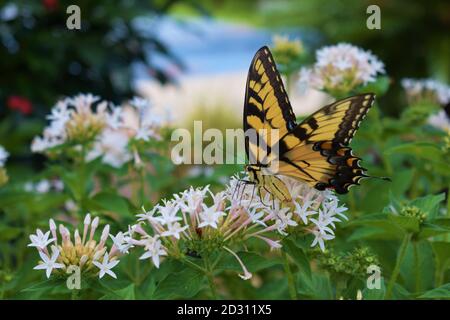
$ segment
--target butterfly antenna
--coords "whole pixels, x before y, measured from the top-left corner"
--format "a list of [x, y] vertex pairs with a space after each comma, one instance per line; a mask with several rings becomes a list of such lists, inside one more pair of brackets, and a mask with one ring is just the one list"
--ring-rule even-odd
[[373, 178], [382, 180], [392, 182], [392, 179], [388, 177], [371, 176], [369, 176], [369, 177], [369, 178]]

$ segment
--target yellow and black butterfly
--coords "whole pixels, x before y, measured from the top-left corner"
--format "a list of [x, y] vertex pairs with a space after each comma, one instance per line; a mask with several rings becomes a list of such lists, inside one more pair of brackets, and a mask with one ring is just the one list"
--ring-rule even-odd
[[[374, 102], [375, 95], [371, 93], [356, 95], [330, 104], [317, 111], [298, 124], [294, 114], [281, 78], [269, 48], [265, 46], [258, 50], [253, 59], [248, 74], [244, 110], [244, 131], [252, 130], [256, 131], [267, 130], [264, 139], [260, 134], [257, 139], [246, 138], [246, 155], [250, 162], [245, 168], [249, 176], [249, 182], [255, 185], [261, 191], [267, 192], [282, 201], [291, 201], [290, 193], [285, 184], [276, 175], [283, 175], [299, 179], [319, 190], [332, 189], [341, 194], [347, 193], [351, 186], [358, 185], [361, 178], [368, 177], [365, 173], [366, 169], [360, 167], [360, 158], [354, 156], [349, 144], [361, 122]], [[272, 161], [278, 161], [277, 171], [273, 172], [269, 168]], [[278, 131], [278, 138], [270, 138], [273, 130]], [[263, 145], [266, 151], [262, 152]], [[276, 154], [271, 150], [277, 150]]]

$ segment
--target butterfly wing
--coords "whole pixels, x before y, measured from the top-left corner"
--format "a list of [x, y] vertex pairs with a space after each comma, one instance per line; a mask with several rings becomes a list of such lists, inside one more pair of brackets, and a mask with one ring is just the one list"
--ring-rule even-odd
[[359, 127], [361, 122], [374, 102], [375, 95], [369, 93], [350, 97], [333, 103], [324, 107], [307, 118], [291, 131], [285, 134], [278, 142], [279, 154], [278, 174], [286, 175], [303, 180], [319, 190], [323, 190], [327, 188], [332, 188], [339, 193], [346, 193], [352, 185], [358, 184], [363, 177], [368, 177], [364, 174], [365, 169], [360, 166], [360, 158], [353, 156], [352, 150], [348, 145]]
[[[257, 51], [251, 63], [246, 84], [246, 93], [244, 105], [243, 127], [246, 133], [248, 129], [254, 129], [254, 132], [260, 132], [260, 130], [266, 130], [266, 134], [255, 139], [250, 139], [246, 138], [246, 153], [250, 163], [255, 163], [259, 164], [264, 162], [264, 158], [268, 158], [272, 146], [280, 140], [278, 139], [291, 131], [297, 126], [295, 117], [285, 89], [279, 73], [276, 67], [273, 57], [268, 48], [265, 46]], [[277, 129], [277, 135], [273, 136], [271, 130]], [[268, 152], [263, 152], [260, 148], [266, 148]]]

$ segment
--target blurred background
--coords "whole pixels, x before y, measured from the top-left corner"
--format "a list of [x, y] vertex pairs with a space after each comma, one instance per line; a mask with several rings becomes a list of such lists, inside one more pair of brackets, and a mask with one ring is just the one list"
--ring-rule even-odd
[[[274, 34], [301, 40], [306, 52], [305, 63], [314, 61], [314, 50], [324, 45], [344, 41], [370, 50], [384, 62], [392, 85], [383, 104], [385, 113], [396, 116], [400, 111], [399, 79], [403, 77], [433, 77], [445, 82], [449, 81], [450, 25], [450, 5], [448, 1], [405, 1], [324, 1], [269, 1], [198, 0], [108, 1], [76, 1], [81, 10], [81, 30], [66, 29], [67, 7], [73, 2], [61, 0], [0, 1], [0, 141], [12, 155], [11, 161], [30, 161], [29, 141], [43, 129], [45, 115], [60, 97], [85, 92], [91, 92], [118, 103], [136, 94], [149, 98], [155, 106], [168, 112], [176, 124], [187, 125], [194, 119], [202, 119], [211, 127], [240, 127], [246, 75], [252, 56], [259, 47], [272, 44]], [[326, 96], [315, 91], [302, 94], [295, 85], [291, 89], [291, 100], [298, 115], [310, 113], [326, 101]], [[366, 26], [366, 7], [376, 3], [381, 9], [381, 30], [369, 30]]]

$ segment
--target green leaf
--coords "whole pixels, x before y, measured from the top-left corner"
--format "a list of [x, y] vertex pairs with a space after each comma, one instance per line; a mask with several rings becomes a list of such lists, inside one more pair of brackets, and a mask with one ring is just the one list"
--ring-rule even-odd
[[435, 242], [431, 242], [431, 244], [435, 257], [436, 265], [436, 269], [441, 273], [445, 272], [445, 270], [449, 267], [450, 263], [450, 243], [448, 242], [441, 241], [437, 241]]
[[357, 89], [358, 94], [359, 93], [365, 93], [370, 92], [374, 93], [379, 97], [383, 95], [387, 92], [388, 89], [390, 84], [390, 80], [388, 76], [378, 76], [375, 82], [371, 82]]
[[16, 238], [22, 233], [22, 229], [21, 228], [11, 227], [4, 225], [0, 225], [0, 241], [4, 242], [12, 240]]
[[413, 241], [408, 245], [406, 252], [400, 271], [400, 275], [402, 280], [402, 285], [411, 292], [416, 293], [426, 290], [433, 287], [435, 269], [432, 248], [429, 242], [423, 241]]
[[389, 214], [391, 215], [388, 215], [389, 220], [393, 221], [393, 222], [407, 232], [419, 233], [419, 228], [420, 227], [418, 219], [417, 219], [413, 217], [402, 216], [393, 214]]
[[443, 234], [449, 233], [450, 231], [450, 227], [445, 226], [441, 226], [438, 224], [440, 219], [436, 219], [438, 220], [434, 220], [438, 223], [426, 223], [426, 222], [422, 224], [419, 234], [417, 236], [418, 240], [428, 239], [428, 238]]
[[306, 298], [313, 299], [333, 299], [333, 292], [331, 284], [329, 279], [326, 275], [318, 273], [314, 273], [309, 276], [305, 273], [298, 273], [297, 283], [297, 287], [298, 293], [302, 296]]
[[412, 201], [411, 204], [419, 208], [424, 212], [427, 214], [428, 219], [432, 219], [436, 218], [437, 215], [439, 210], [439, 204], [443, 201], [445, 200], [445, 195], [446, 194], [443, 193], [436, 195], [428, 195], [424, 197], [418, 198]]
[[115, 293], [120, 299], [127, 300], [134, 300], [135, 298], [135, 288], [134, 284], [130, 284], [130, 285], [122, 289], [118, 290], [115, 291]]
[[422, 295], [417, 298], [426, 299], [450, 299], [450, 283], [448, 283], [444, 285], [426, 292]]
[[[387, 149], [383, 152], [387, 155], [394, 154], [401, 154], [412, 155], [422, 159], [434, 161], [439, 160], [442, 156], [442, 152], [438, 145], [434, 143], [426, 142], [412, 142], [410, 143], [406, 143], [394, 146]], [[450, 166], [448, 166], [448, 170], [450, 170]]]
[[[263, 269], [271, 267], [278, 264], [282, 264], [282, 263], [279, 257], [274, 257], [269, 259], [258, 254], [253, 252], [238, 252], [237, 254], [243, 262], [247, 269], [251, 272], [257, 272]], [[242, 271], [242, 267], [234, 256], [230, 254], [225, 254], [216, 266], [216, 270], [225, 270]]]
[[196, 270], [189, 268], [187, 268], [182, 271], [175, 273], [169, 275], [163, 280], [159, 283], [155, 291], [154, 296], [155, 299], [163, 299], [186, 298], [190, 298], [196, 295], [202, 288], [205, 278], [204, 274]]
[[100, 192], [95, 195], [89, 202], [88, 200], [88, 205], [93, 206], [94, 209], [99, 208], [102, 210], [111, 211], [119, 214], [123, 216], [130, 216], [129, 204], [126, 198], [116, 194], [109, 192]]
[[380, 278], [381, 284], [379, 289], [374, 288], [372, 289], [367, 288], [367, 286], [362, 292], [364, 301], [365, 300], [384, 300], [386, 289], [384, 282], [384, 278]]
[[23, 292], [40, 291], [42, 290], [43, 291], [52, 289], [56, 284], [60, 284], [61, 281], [58, 281], [54, 279], [50, 278], [51, 279], [48, 279], [38, 283], [36, 283], [22, 290]]
[[348, 241], [353, 241], [365, 239], [373, 239], [392, 240], [401, 239], [404, 233], [403, 229], [396, 223], [388, 218], [390, 216], [384, 213], [380, 214], [370, 214], [362, 216], [348, 223], [346, 227], [365, 226], [357, 228], [354, 232], [348, 239]]
[[285, 250], [287, 254], [291, 257], [298, 266], [299, 268], [299, 272], [303, 272], [307, 274], [309, 276], [311, 276], [310, 260], [308, 259], [307, 255], [303, 249], [296, 246], [293, 242], [286, 238], [283, 242], [283, 246], [282, 250]]

